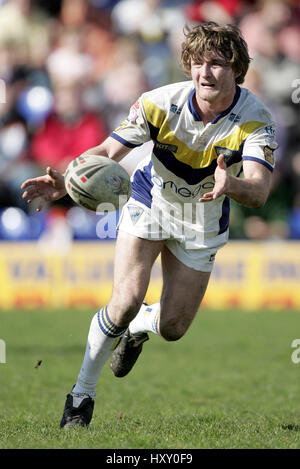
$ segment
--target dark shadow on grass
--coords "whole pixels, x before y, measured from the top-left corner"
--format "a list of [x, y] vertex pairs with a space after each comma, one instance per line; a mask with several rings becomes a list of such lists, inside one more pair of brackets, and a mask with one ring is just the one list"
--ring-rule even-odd
[[285, 430], [294, 431], [300, 431], [300, 425], [290, 424], [284, 424], [280, 425], [281, 429]]

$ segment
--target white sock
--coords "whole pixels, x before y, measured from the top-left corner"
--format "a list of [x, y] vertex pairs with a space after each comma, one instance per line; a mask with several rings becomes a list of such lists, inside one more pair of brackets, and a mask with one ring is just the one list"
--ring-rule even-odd
[[159, 323], [160, 303], [156, 303], [150, 306], [143, 304], [138, 313], [136, 317], [130, 322], [129, 327], [130, 332], [134, 334], [141, 332], [152, 332], [159, 335]]
[[81, 369], [79, 373], [77, 381], [71, 393], [84, 393], [88, 394], [94, 399], [96, 395], [96, 388], [99, 377], [103, 367], [110, 356], [116, 341], [126, 330], [115, 325], [109, 318], [107, 311], [107, 307], [105, 307], [93, 316], [91, 323], [87, 341], [85, 353]]

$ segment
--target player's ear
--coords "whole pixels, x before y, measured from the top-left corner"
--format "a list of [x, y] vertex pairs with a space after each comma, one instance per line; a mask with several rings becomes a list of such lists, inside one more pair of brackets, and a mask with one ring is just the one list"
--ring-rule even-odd
[[239, 76], [240, 77], [242, 73], [241, 71], [235, 71], [234, 74], [235, 80], [237, 84], [237, 80]]

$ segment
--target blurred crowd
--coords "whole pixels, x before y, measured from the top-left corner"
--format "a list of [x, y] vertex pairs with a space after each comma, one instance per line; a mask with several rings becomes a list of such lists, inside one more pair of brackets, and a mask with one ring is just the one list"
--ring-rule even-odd
[[[95, 237], [95, 214], [82, 211], [66, 198], [37, 216], [21, 197], [20, 184], [25, 178], [43, 174], [48, 164], [63, 172], [70, 161], [87, 149], [100, 143], [127, 115], [130, 107], [142, 92], [169, 83], [185, 80], [180, 64], [180, 54], [184, 25], [212, 20], [224, 24], [231, 23], [239, 26], [248, 44], [252, 61], [244, 85], [256, 93], [271, 108], [277, 127], [277, 139], [280, 144], [275, 156], [277, 162], [271, 196], [266, 206], [255, 212], [233, 203], [231, 214], [231, 239], [300, 239], [300, 13], [299, 0], [46, 0], [0, 0], [0, 239], [35, 239], [54, 229], [63, 229], [65, 237], [87, 239]], [[129, 160], [136, 163], [146, 149], [140, 147]]]

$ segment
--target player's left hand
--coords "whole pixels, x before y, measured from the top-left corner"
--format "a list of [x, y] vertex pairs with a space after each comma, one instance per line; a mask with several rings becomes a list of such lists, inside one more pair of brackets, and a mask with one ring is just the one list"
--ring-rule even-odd
[[224, 154], [221, 154], [217, 160], [217, 167], [214, 174], [215, 184], [213, 190], [204, 194], [199, 200], [199, 202], [205, 202], [209, 201], [214, 200], [224, 194], [228, 190], [229, 184], [229, 176], [226, 170], [226, 166]]

